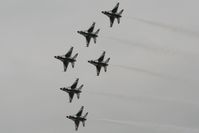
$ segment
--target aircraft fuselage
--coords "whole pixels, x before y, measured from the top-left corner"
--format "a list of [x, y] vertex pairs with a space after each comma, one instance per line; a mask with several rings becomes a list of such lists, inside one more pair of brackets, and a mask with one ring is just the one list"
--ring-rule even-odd
[[104, 66], [102, 67], [108, 66], [108, 64], [104, 62], [100, 62], [94, 61], [90, 60], [92, 61], [87, 61], [90, 63], [96, 66]]
[[68, 62], [75, 62], [76, 60], [72, 58], [68, 57], [64, 57], [66, 58], [59, 56], [55, 56], [55, 58], [63, 62], [67, 61]]
[[72, 120], [75, 121], [85, 121], [86, 119], [86, 118], [75, 116], [77, 117], [73, 116], [66, 116], [67, 118]]
[[60, 90], [70, 93], [70, 92], [77, 93], [81, 93], [81, 90], [73, 89], [64, 88], [60, 88]]
[[122, 16], [116, 13], [109, 12], [105, 11], [103, 11], [101, 12], [109, 17], [120, 18]]
[[94, 38], [98, 37], [98, 35], [96, 34], [83, 31], [78, 31], [78, 33], [86, 37], [88, 36]]

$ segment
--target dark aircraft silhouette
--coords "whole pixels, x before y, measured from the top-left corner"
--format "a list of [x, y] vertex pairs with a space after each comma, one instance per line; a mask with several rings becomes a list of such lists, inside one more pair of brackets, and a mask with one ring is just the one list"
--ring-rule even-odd
[[75, 129], [77, 132], [79, 125], [79, 123], [82, 122], [84, 128], [85, 126], [85, 122], [87, 119], [86, 118], [88, 114], [88, 111], [83, 117], [82, 115], [82, 111], [83, 113], [84, 106], [82, 106], [78, 112], [77, 114], [72, 116], [73, 115], [66, 116], [66, 118], [73, 120], [75, 124]]
[[101, 67], [105, 67], [104, 68], [105, 73], [107, 70], [108, 63], [110, 59], [109, 57], [107, 60], [103, 61], [104, 60], [105, 52], [104, 50], [102, 54], [97, 60], [89, 60], [88, 62], [94, 65], [95, 67], [96, 65], [97, 76], [99, 76], [101, 68]]
[[74, 94], [76, 94], [78, 99], [80, 98], [80, 94], [82, 91], [81, 90], [83, 86], [83, 83], [78, 89], [77, 87], [77, 83], [78, 85], [79, 78], [77, 78], [73, 84], [69, 87], [65, 88], [64, 86], [64, 88], [60, 88], [60, 90], [67, 92], [69, 95], [69, 101], [71, 104]]
[[117, 12], [119, 5], [119, 1], [114, 8], [110, 11], [103, 11], [101, 12], [110, 18], [110, 27], [112, 27], [115, 19], [117, 19], [119, 25], [120, 22], [120, 18], [123, 17], [121, 15], [123, 11], [123, 9], [119, 12], [117, 14]]
[[95, 22], [93, 22], [93, 23], [89, 29], [85, 31], [76, 31], [80, 34], [83, 35], [86, 39], [87, 44], [86, 45], [88, 48], [91, 38], [93, 38], [94, 42], [95, 43], [96, 43], [96, 39], [98, 36], [98, 34], [100, 30], [99, 28], [96, 32], [93, 32], [95, 26]]
[[63, 62], [64, 70], [65, 73], [67, 69], [69, 63], [71, 63], [73, 69], [76, 61], [76, 59], [78, 55], [78, 53], [76, 54], [72, 57], [71, 56], [73, 49], [73, 47], [71, 47], [69, 51], [64, 55], [60, 56], [54, 56], [55, 58]]

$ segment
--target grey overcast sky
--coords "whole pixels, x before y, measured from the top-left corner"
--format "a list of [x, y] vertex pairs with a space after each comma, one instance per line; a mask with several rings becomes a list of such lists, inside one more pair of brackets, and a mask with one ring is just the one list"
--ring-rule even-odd
[[[89, 114], [85, 129], [80, 125], [78, 133], [101, 133], [105, 132], [116, 133], [130, 133], [134, 132], [139, 133], [199, 133], [199, 96], [199, 84], [198, 80], [199, 70], [199, 25], [198, 8], [199, 2], [195, 0], [121, 0], [119, 10], [124, 8], [123, 17], [120, 24], [114, 23], [113, 29], [109, 27], [109, 18], [100, 13], [103, 10], [109, 10], [113, 8], [118, 1], [112, 0], [17, 0], [1, 0], [0, 3], [0, 56], [1, 63], [0, 68], [0, 133], [58, 133], [75, 132], [74, 123], [64, 117], [68, 114], [75, 114], [83, 104]], [[79, 100], [74, 97], [73, 103], [69, 104], [67, 94], [59, 90], [59, 88], [71, 85], [76, 78], [80, 78], [80, 83], [84, 84], [83, 92]], [[74, 53], [79, 53], [74, 69], [69, 66], [68, 71], [64, 74], [62, 64], [53, 57], [56, 55], [61, 55], [66, 53], [71, 46], [74, 46]], [[85, 47], [85, 38], [77, 34], [77, 30], [86, 30], [93, 22], [96, 22], [96, 27], [101, 29], [96, 45], [92, 40], [89, 48]], [[96, 76], [95, 67], [87, 63], [87, 60], [98, 58], [104, 49], [106, 52], [106, 56], [111, 58], [107, 73], [102, 70], [99, 77]]]

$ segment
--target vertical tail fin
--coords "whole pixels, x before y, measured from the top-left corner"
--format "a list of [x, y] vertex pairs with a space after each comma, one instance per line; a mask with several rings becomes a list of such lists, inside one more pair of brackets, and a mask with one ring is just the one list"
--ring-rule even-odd
[[100, 29], [99, 29], [94, 33], [97, 35], [99, 33]]
[[82, 84], [78, 89], [80, 92], [81, 90], [82, 89], [84, 85]]
[[110, 58], [109, 58], [104, 62], [107, 64], [109, 62]]
[[123, 9], [117, 14], [121, 15], [123, 13], [124, 9]]
[[78, 55], [78, 53], [76, 54], [72, 57], [72, 59], [76, 59]]

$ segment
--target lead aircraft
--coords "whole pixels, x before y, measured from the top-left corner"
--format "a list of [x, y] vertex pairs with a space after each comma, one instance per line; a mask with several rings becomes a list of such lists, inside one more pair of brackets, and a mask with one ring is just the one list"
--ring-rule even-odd
[[112, 10], [108, 11], [102, 11], [102, 13], [109, 17], [110, 21], [110, 27], [112, 27], [115, 19], [117, 19], [119, 25], [120, 21], [120, 18], [123, 16], [121, 16], [124, 10], [123, 9], [117, 13], [117, 12], [119, 5], [119, 1], [114, 8]]

